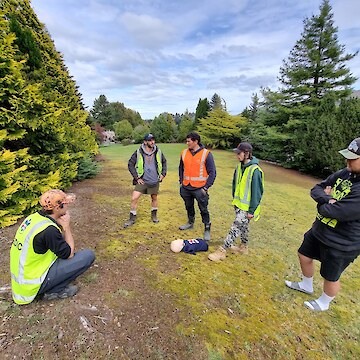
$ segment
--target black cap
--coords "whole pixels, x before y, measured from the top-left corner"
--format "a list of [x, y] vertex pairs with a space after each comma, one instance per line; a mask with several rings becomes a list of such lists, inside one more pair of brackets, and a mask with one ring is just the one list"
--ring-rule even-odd
[[250, 143], [246, 142], [241, 142], [237, 147], [232, 150], [237, 153], [243, 152], [247, 152], [252, 153], [253, 149], [252, 145]]
[[154, 134], [149, 133], [145, 135], [144, 138], [145, 141], [149, 141], [153, 139], [154, 139], [156, 138], [152, 135]]

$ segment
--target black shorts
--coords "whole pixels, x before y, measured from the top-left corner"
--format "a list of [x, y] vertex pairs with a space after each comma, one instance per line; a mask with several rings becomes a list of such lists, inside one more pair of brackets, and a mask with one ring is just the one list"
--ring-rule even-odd
[[305, 233], [303, 242], [298, 250], [299, 253], [309, 258], [318, 260], [321, 262], [320, 273], [322, 277], [328, 281], [334, 282], [338, 280], [343, 272], [358, 256], [360, 252], [359, 250], [351, 251], [347, 252], [338, 250], [330, 247], [324, 244], [314, 236], [311, 229]]

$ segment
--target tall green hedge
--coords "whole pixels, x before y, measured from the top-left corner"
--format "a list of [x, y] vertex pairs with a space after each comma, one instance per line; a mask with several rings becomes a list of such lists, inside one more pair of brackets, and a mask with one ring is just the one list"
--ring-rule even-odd
[[42, 192], [50, 188], [67, 188], [76, 177], [79, 161], [87, 156], [96, 154], [98, 150], [94, 134], [86, 122], [88, 114], [83, 108], [81, 96], [63, 61], [61, 54], [56, 51], [54, 44], [44, 25], [40, 23], [27, 0], [2, 0], [0, 7], [0, 143], [1, 147], [0, 158], [0, 227], [10, 225], [35, 207]]

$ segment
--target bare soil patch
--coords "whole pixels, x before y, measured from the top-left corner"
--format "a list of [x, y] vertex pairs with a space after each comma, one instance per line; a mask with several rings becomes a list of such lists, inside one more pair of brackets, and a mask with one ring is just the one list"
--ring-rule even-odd
[[[120, 239], [127, 237], [119, 230], [125, 215], [107, 203], [100, 203], [94, 199], [100, 196], [110, 196], [114, 199], [130, 196], [129, 191], [119, 186], [107, 186], [106, 183], [113, 181], [114, 172], [105, 165], [102, 173], [96, 178], [74, 184], [70, 190], [76, 194], [78, 199], [71, 209], [72, 226], [77, 248], [90, 248], [95, 250], [97, 258], [92, 268], [76, 281], [81, 290], [74, 298], [49, 302], [39, 301], [22, 307], [12, 303], [9, 293], [0, 294], [0, 351], [2, 359], [71, 359], [75, 358], [90, 359], [208, 359], [208, 353], [203, 341], [196, 336], [186, 336], [176, 327], [180, 320], [185, 324], [190, 316], [184, 309], [177, 308], [176, 301], [173, 295], [153, 285], [154, 272], [146, 268], [141, 260], [145, 256], [162, 256], [160, 272], [170, 272], [178, 267], [168, 259], [166, 253], [144, 243], [134, 246], [132, 250], [121, 255], [113, 256], [106, 247], [115, 235]], [[9, 249], [18, 224], [11, 227], [0, 230], [0, 287], [10, 283], [9, 268]]]

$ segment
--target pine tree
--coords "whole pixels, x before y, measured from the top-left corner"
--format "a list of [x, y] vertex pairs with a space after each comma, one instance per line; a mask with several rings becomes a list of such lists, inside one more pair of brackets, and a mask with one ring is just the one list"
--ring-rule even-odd
[[320, 9], [320, 15], [304, 19], [304, 29], [301, 38], [297, 41], [288, 58], [280, 69], [280, 75], [279, 79], [282, 85], [280, 101], [285, 106], [293, 105], [297, 106], [305, 104], [313, 104], [324, 96], [330, 91], [334, 93], [339, 100], [350, 95], [351, 91], [351, 86], [357, 79], [350, 74], [350, 70], [346, 67], [346, 63], [353, 58], [358, 53], [350, 54], [344, 54], [345, 50], [345, 46], [339, 44], [337, 35], [338, 29], [334, 25], [332, 9], [328, 0], [323, 0]]
[[[351, 85], [357, 80], [351, 74], [346, 64], [358, 54], [346, 54], [344, 45], [339, 44], [337, 35], [338, 29], [334, 25], [332, 10], [328, 0], [323, 0], [320, 9], [320, 14], [304, 20], [304, 29], [301, 37], [296, 43], [289, 56], [280, 69], [280, 80], [282, 87], [277, 91], [271, 91], [267, 89], [262, 89], [262, 94], [264, 98], [261, 115], [262, 119], [261, 125], [270, 128], [263, 132], [254, 131], [252, 127], [259, 127], [258, 123], [251, 124], [250, 133], [257, 135], [261, 134], [262, 143], [266, 144], [264, 151], [277, 156], [276, 160], [286, 166], [304, 169], [304, 162], [309, 158], [303, 154], [308, 154], [308, 143], [298, 139], [312, 139], [308, 135], [309, 130], [319, 128], [319, 132], [326, 126], [321, 122], [326, 121], [323, 117], [318, 125], [313, 113], [322, 99], [331, 93], [337, 104], [342, 100], [347, 98], [351, 92]], [[314, 172], [318, 171], [320, 162], [309, 160], [314, 168]], [[310, 172], [311, 166], [306, 168]], [[316, 139], [318, 134], [313, 134]], [[334, 142], [339, 139], [339, 134]], [[331, 132], [328, 128], [326, 131]]]
[[220, 109], [225, 110], [222, 104], [222, 100], [220, 96], [216, 93], [212, 96], [212, 98], [210, 102], [210, 108], [211, 110]]

